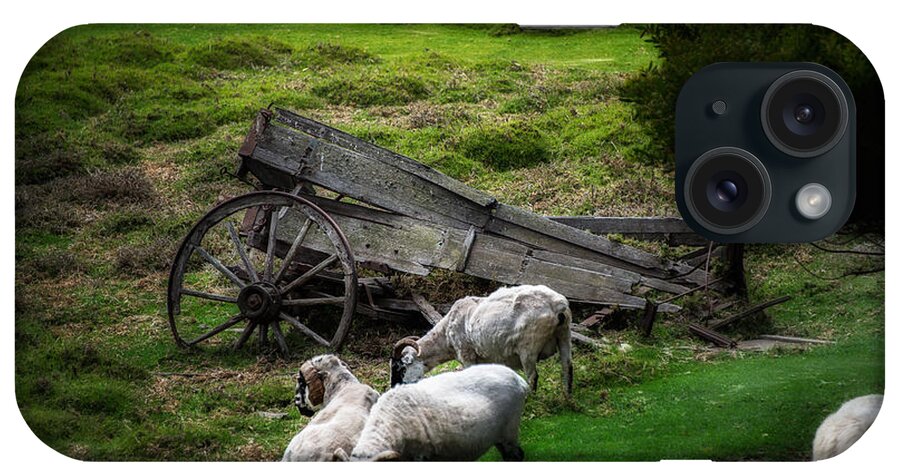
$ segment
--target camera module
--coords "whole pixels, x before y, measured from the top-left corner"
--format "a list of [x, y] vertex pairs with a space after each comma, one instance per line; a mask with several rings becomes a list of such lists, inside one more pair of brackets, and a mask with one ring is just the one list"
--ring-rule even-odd
[[770, 85], [763, 98], [761, 112], [761, 119], [764, 131], [773, 145], [783, 152], [794, 157], [806, 158], [818, 156], [830, 150], [842, 137], [846, 130], [849, 116], [847, 99], [841, 90], [833, 80], [821, 73], [808, 70], [796, 70], [781, 76]]
[[846, 222], [853, 208], [856, 189], [857, 114], [853, 92], [837, 72], [819, 64], [804, 62], [723, 62], [709, 65], [696, 72], [683, 86], [676, 103], [675, 138], [675, 196], [680, 214], [691, 229], [707, 239], [719, 243], [758, 243], [814, 241], [832, 234]]
[[708, 151], [700, 156], [693, 164], [685, 176], [684, 201], [691, 213], [704, 227], [713, 232], [721, 234], [733, 234], [742, 232], [755, 225], [766, 213], [771, 197], [771, 184], [769, 176], [763, 164], [752, 154], [743, 149], [732, 147], [720, 147]]

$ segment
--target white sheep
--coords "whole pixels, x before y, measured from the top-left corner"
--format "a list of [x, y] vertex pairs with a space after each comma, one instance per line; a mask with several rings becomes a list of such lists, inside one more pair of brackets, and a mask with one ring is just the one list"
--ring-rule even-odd
[[883, 395], [867, 395], [847, 401], [834, 413], [828, 416], [817, 429], [813, 443], [813, 461], [831, 458], [843, 452], [855, 443], [869, 428], [875, 419], [882, 405]]
[[570, 395], [572, 387], [571, 338], [570, 326], [572, 317], [567, 298], [545, 286], [523, 285], [499, 289], [487, 297], [468, 297], [458, 300], [444, 317], [424, 336], [418, 339], [410, 337], [402, 339], [395, 345], [391, 360], [391, 386], [417, 381], [438, 364], [455, 359], [465, 366], [481, 363], [496, 363], [523, 370], [532, 389], [536, 390], [538, 385], [537, 362], [559, 352], [562, 371], [562, 380], [566, 395]]
[[485, 364], [472, 366], [458, 372], [450, 372], [427, 378], [413, 384], [398, 386], [384, 393], [373, 407], [360, 437], [350, 456], [351, 460], [383, 461], [387, 460], [448, 461], [476, 460], [495, 445], [504, 460], [522, 461], [525, 455], [518, 442], [520, 420], [528, 387], [527, 383], [514, 371], [502, 365]]
[[345, 364], [334, 355], [327, 354], [314, 357], [303, 364], [297, 377], [295, 403], [301, 414], [312, 418], [302, 430], [292, 438], [285, 451], [282, 461], [334, 461], [336, 452], [340, 455], [351, 451], [356, 443], [371, 409], [379, 397], [378, 393], [367, 385], [360, 383]]

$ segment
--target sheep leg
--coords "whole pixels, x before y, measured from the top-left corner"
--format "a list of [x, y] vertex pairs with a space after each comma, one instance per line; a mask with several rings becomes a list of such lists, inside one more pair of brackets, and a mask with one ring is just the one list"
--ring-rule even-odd
[[568, 323], [564, 323], [557, 335], [557, 343], [559, 350], [561, 370], [562, 372], [562, 380], [564, 387], [566, 396], [571, 397], [573, 385], [573, 369], [571, 353], [571, 335]]
[[538, 387], [538, 376], [536, 362], [535, 360], [530, 358], [527, 356], [520, 356], [521, 365], [526, 375], [526, 378], [532, 391], [536, 391]]
[[524, 452], [519, 443], [519, 434], [521, 415], [522, 412], [521, 403], [515, 412], [515, 418], [510, 418], [506, 424], [500, 441], [495, 445], [504, 461], [524, 461]]
[[524, 461], [524, 450], [516, 443], [499, 443], [495, 445], [504, 461]]

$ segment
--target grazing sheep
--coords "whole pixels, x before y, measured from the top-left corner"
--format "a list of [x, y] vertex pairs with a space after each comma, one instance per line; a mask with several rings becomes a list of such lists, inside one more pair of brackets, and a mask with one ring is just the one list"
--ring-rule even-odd
[[378, 393], [368, 386], [359, 382], [346, 365], [334, 355], [327, 354], [314, 357], [303, 364], [297, 377], [295, 404], [302, 415], [314, 418], [291, 440], [285, 452], [282, 461], [333, 461], [339, 455], [352, 451], [373, 405], [378, 400]]
[[415, 384], [398, 386], [384, 393], [374, 406], [350, 458], [355, 461], [415, 460], [460, 461], [477, 459], [493, 446], [497, 447], [504, 460], [522, 461], [524, 453], [518, 443], [519, 424], [528, 387], [527, 383], [514, 371], [502, 365], [486, 364], [472, 366], [458, 372], [450, 372], [427, 378]]
[[869, 395], [858, 397], [846, 402], [834, 413], [828, 416], [817, 429], [813, 443], [813, 461], [831, 458], [843, 452], [855, 443], [869, 428], [875, 419], [882, 405], [883, 395]]
[[402, 339], [395, 345], [391, 360], [391, 386], [417, 381], [438, 364], [456, 359], [465, 366], [481, 363], [496, 363], [523, 370], [532, 389], [536, 390], [538, 385], [537, 362], [559, 352], [562, 369], [562, 380], [566, 395], [571, 395], [572, 385], [571, 341], [571, 313], [567, 299], [562, 295], [545, 286], [524, 285], [499, 289], [487, 297], [468, 297], [458, 300], [444, 317], [424, 336], [418, 339], [410, 337]]

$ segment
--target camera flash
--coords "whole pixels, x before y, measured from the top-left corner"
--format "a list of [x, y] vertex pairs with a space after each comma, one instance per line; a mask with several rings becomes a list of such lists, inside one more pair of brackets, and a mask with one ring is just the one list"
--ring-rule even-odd
[[798, 211], [803, 217], [811, 220], [815, 220], [820, 218], [827, 214], [830, 209], [832, 202], [832, 198], [828, 189], [823, 185], [816, 183], [811, 183], [802, 187], [797, 193], [795, 199], [795, 204]]

